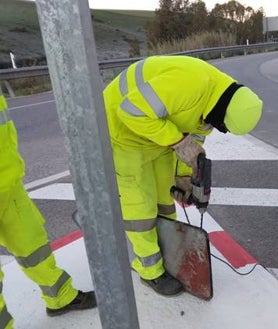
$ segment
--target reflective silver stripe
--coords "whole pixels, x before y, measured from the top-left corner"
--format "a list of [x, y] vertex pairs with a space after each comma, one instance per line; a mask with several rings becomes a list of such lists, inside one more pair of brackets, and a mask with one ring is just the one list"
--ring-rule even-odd
[[127, 82], [127, 69], [125, 69], [120, 75], [119, 80], [119, 84], [121, 95], [124, 96], [128, 93]]
[[137, 89], [139, 85], [144, 84], [143, 73], [143, 66], [145, 62], [145, 60], [139, 60], [141, 61], [137, 62], [135, 72], [135, 78], [137, 87]]
[[3, 282], [0, 282], [0, 295], [2, 293], [3, 287]]
[[136, 117], [142, 116], [146, 116], [143, 112], [132, 103], [126, 98], [121, 104], [120, 107], [126, 112], [134, 116], [138, 116]]
[[157, 220], [157, 218], [153, 219], [137, 220], [124, 220], [124, 226], [126, 231], [139, 232], [143, 232], [148, 231], [152, 229], [156, 226]]
[[160, 118], [167, 117], [168, 113], [164, 105], [158, 96], [155, 91], [148, 82], [144, 83], [143, 74], [143, 66], [146, 60], [142, 60], [137, 63], [136, 68], [135, 75], [137, 87], [138, 89], [149, 104], [157, 116]]
[[1, 311], [0, 314], [0, 328], [6, 328], [6, 327], [11, 320], [12, 320], [12, 316], [10, 314], [7, 310], [6, 305], [5, 305]]
[[8, 122], [9, 120], [8, 112], [6, 110], [2, 110], [1, 112], [0, 110], [0, 124], [4, 124]]
[[40, 285], [40, 287], [44, 295], [46, 295], [50, 297], [57, 297], [59, 292], [61, 288], [70, 277], [68, 273], [67, 272], [63, 272], [59, 278], [54, 285], [50, 287], [51, 286], [44, 286]]
[[201, 141], [200, 142], [204, 143], [206, 137], [204, 136], [199, 135], [195, 134], [192, 134], [189, 136], [193, 137], [191, 138], [197, 141]]
[[53, 253], [52, 252], [49, 242], [48, 244], [43, 246], [38, 249], [33, 253], [30, 255], [26, 257], [16, 257], [16, 259], [19, 264], [20, 265], [25, 268], [33, 267], [39, 264]]
[[[147, 81], [145, 84], [143, 77], [143, 67], [145, 60], [141, 60], [136, 64], [135, 73], [135, 79], [137, 88], [153, 110], [157, 117], [161, 118], [166, 117], [168, 113], [164, 105], [158, 96], [155, 91]], [[132, 115], [137, 116], [145, 116], [145, 114], [138, 108], [127, 99], [126, 99], [121, 103], [121, 108], [126, 112]], [[128, 93], [127, 76], [127, 69], [120, 74], [119, 85], [120, 91], [123, 97]]]
[[162, 258], [161, 254], [160, 252], [156, 252], [158, 253], [145, 257], [139, 257], [137, 256], [141, 262], [144, 267], [147, 267], [152, 266], [159, 262]]
[[203, 131], [207, 131], [213, 129], [213, 126], [210, 124], [205, 124], [202, 128], [201, 130]]
[[164, 105], [159, 98], [154, 90], [148, 82], [147, 82], [142, 85], [139, 85], [138, 88], [157, 116], [157, 117], [162, 118], [166, 117], [168, 114], [168, 113]]
[[158, 213], [162, 215], [170, 215], [175, 213], [176, 211], [175, 205], [174, 204], [170, 205], [166, 205], [158, 204]]

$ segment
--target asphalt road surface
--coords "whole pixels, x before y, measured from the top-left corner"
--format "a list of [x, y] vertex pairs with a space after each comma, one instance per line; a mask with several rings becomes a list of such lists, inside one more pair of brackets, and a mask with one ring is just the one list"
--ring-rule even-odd
[[[8, 101], [11, 111], [11, 115], [18, 129], [20, 150], [26, 162], [26, 172], [25, 183], [30, 183], [49, 176], [61, 173], [63, 177], [55, 181], [62, 182], [71, 182], [70, 176], [64, 173], [68, 168], [66, 153], [56, 111], [52, 92], [38, 95], [13, 99]], [[236, 205], [210, 205], [209, 212], [222, 227], [253, 256], [262, 264], [271, 268], [278, 268], [278, 205], [264, 207], [260, 206]], [[251, 134], [255, 137], [276, 149], [278, 148], [278, 135], [277, 131], [278, 123], [278, 52], [267, 53], [216, 60], [212, 63], [235, 78], [241, 83], [245, 84], [257, 92], [264, 101], [264, 112], [261, 122]], [[259, 160], [255, 158], [244, 161], [240, 160], [219, 160], [213, 161], [213, 187], [234, 187], [256, 189], [278, 189], [278, 160]], [[35, 200], [47, 220], [46, 225], [51, 240], [55, 240], [76, 229], [76, 225], [72, 222], [71, 215], [75, 207], [75, 201], [45, 200]], [[224, 152], [230, 152], [227, 148]]]

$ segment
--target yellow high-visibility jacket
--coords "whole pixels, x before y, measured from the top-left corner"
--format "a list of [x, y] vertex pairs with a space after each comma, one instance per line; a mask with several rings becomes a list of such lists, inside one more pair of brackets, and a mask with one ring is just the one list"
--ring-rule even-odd
[[230, 84], [236, 81], [234, 79], [203, 60], [186, 56], [152, 56], [131, 65], [112, 81], [104, 90], [104, 99], [111, 139], [113, 143], [138, 148], [144, 147], [150, 148], [173, 145], [183, 138], [183, 132], [198, 136], [205, 136], [211, 132], [212, 127], [203, 121], [216, 104], [220, 97]]
[[25, 170], [24, 162], [19, 153], [18, 150], [17, 133], [13, 123], [8, 117], [7, 109], [7, 105], [3, 95], [2, 95], [0, 89], [0, 219], [9, 201], [9, 198], [11, 194], [13, 189], [19, 181], [23, 178]]

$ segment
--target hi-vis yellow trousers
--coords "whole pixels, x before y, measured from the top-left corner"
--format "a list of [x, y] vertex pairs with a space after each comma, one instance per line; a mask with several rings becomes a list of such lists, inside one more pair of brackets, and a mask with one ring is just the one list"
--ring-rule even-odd
[[174, 201], [170, 195], [170, 189], [174, 182], [174, 170], [173, 151], [167, 147], [158, 147], [151, 149], [141, 149], [116, 145], [112, 145], [116, 174], [120, 197], [121, 207], [127, 236], [132, 244], [134, 252], [136, 256], [132, 263], [132, 268], [137, 271], [141, 278], [152, 280], [164, 273], [163, 261], [158, 243], [156, 227], [157, 218], [159, 215], [174, 219], [176, 218]]
[[[47, 307], [54, 309], [60, 308], [68, 304], [77, 296], [78, 292], [72, 285], [72, 279], [66, 272], [56, 266], [55, 260], [48, 239], [47, 234], [44, 228], [44, 219], [35, 205], [29, 197], [22, 183], [22, 178], [24, 175], [24, 163], [17, 150], [17, 136], [15, 128], [11, 120], [8, 119], [6, 111], [6, 103], [0, 89], [0, 245], [4, 246], [15, 258], [21, 268], [26, 275], [39, 286], [42, 292], [42, 297], [45, 302]], [[0, 329], [11, 329], [13, 326], [13, 319], [7, 309], [2, 293], [3, 272], [0, 267]]]
[[[45, 302], [47, 307], [55, 309], [60, 308], [70, 303], [77, 295], [77, 290], [71, 286], [72, 279], [66, 272], [57, 267], [43, 224], [44, 220], [41, 214], [28, 195], [20, 181], [13, 190], [7, 207], [4, 212], [0, 221], [0, 245], [4, 246], [15, 258], [24, 273], [41, 288], [42, 293], [42, 297]], [[2, 320], [7, 319], [7, 311], [2, 294], [0, 296], [0, 328], [10, 328], [1, 324]], [[0, 276], [0, 280], [2, 284], [3, 273], [1, 270]]]

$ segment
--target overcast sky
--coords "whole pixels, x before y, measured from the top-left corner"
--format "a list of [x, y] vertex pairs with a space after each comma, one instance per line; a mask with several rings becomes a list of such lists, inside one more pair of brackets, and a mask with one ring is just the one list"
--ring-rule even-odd
[[[90, 6], [96, 9], [118, 9], [149, 10], [153, 10], [159, 6], [159, 0], [89, 0]], [[265, 12], [267, 16], [278, 16], [278, 4], [276, 0], [238, 0], [242, 5], [249, 6], [256, 10], [263, 6]], [[219, 1], [211, 0], [207, 0], [203, 2], [205, 2], [208, 10], [212, 9], [216, 3], [225, 3], [229, 0], [224, 1], [220, 0]]]

